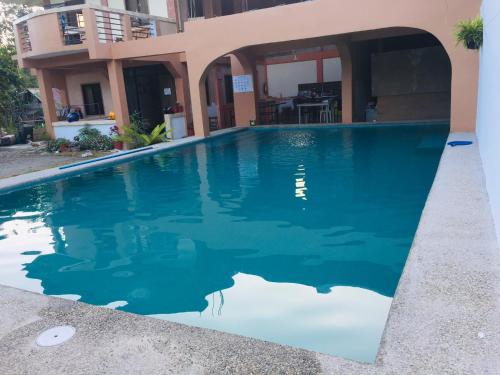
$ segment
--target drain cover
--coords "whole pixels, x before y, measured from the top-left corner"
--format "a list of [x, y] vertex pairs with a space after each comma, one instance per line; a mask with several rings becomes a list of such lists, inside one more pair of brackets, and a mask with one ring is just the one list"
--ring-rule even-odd
[[59, 345], [67, 341], [74, 335], [76, 331], [74, 327], [70, 326], [58, 326], [51, 328], [44, 331], [38, 336], [36, 340], [36, 344], [43, 347], [47, 347]]

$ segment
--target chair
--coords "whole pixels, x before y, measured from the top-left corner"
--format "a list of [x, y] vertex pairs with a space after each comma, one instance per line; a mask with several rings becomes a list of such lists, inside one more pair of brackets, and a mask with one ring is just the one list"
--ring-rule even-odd
[[[320, 112], [320, 123], [332, 123], [334, 122], [334, 118], [332, 108], [331, 110], [331, 105], [330, 101], [325, 101], [324, 104], [325, 102], [325, 106], [323, 106]], [[328, 104], [327, 106], [326, 104], [327, 102]]]

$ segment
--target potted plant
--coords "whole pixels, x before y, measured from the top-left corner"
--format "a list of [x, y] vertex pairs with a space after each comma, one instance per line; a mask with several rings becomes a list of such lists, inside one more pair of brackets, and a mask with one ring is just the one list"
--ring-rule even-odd
[[122, 138], [120, 134], [119, 128], [116, 125], [110, 128], [110, 135], [113, 141], [113, 143], [114, 149], [119, 150], [123, 150], [123, 142]]
[[479, 49], [483, 43], [483, 18], [479, 16], [474, 19], [462, 21], [456, 25], [456, 31], [455, 35], [457, 40], [457, 44], [463, 44], [465, 48], [475, 50]]

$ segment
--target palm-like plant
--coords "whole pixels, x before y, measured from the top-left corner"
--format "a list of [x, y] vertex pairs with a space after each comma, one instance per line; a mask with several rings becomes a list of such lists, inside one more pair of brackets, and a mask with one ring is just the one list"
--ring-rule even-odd
[[456, 31], [455, 35], [457, 40], [457, 44], [459, 43], [463, 44], [465, 48], [470, 49], [478, 49], [482, 46], [483, 42], [483, 18], [479, 16], [474, 19], [459, 22], [456, 26]]
[[149, 135], [147, 134], [140, 134], [146, 146], [163, 142], [166, 134], [172, 130], [166, 131], [165, 132], [166, 124], [164, 123], [156, 126]]

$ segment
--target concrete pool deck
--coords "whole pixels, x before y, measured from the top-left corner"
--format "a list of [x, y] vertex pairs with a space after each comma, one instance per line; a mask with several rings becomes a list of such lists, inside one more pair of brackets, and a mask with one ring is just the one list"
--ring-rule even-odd
[[[454, 148], [446, 147], [420, 222], [417, 233], [394, 299], [375, 364], [362, 364], [347, 360], [234, 335], [196, 328], [32, 293], [0, 285], [0, 370], [2, 374], [168, 374], [317, 374], [500, 374], [500, 253], [496, 239], [475, 136], [471, 133], [450, 134], [450, 140], [474, 140], [474, 145]], [[57, 347], [43, 348], [35, 344], [36, 335], [51, 326], [67, 324], [76, 326], [76, 334], [70, 341]]]

